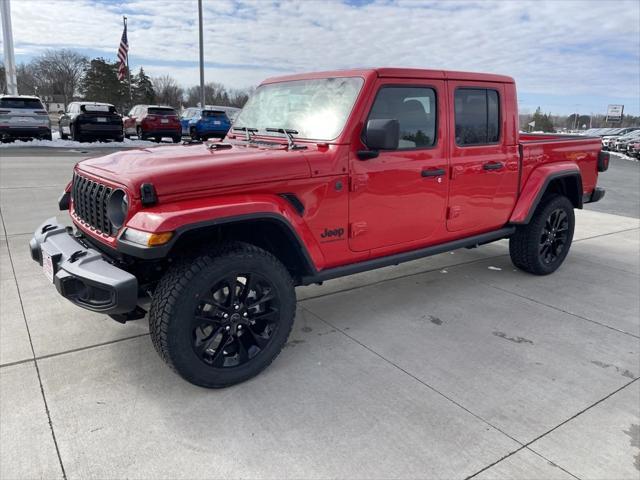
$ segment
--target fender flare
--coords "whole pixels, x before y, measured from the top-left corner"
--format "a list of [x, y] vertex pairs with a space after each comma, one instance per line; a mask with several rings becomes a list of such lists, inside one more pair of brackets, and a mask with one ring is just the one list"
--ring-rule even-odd
[[[174, 235], [168, 243], [161, 246], [147, 247], [122, 239], [122, 232], [117, 239], [117, 250], [124, 254], [143, 259], [160, 259], [166, 257], [179, 240], [187, 233], [200, 229], [217, 226], [259, 221], [275, 222], [284, 231], [298, 250], [303, 261], [305, 270], [313, 274], [317, 271], [317, 265], [324, 265], [324, 257], [302, 217], [286, 199], [275, 195], [259, 195], [248, 199], [243, 195], [243, 211], [239, 213], [238, 204], [228, 198], [226, 204], [218, 199], [208, 207], [197, 208], [198, 217], [189, 219], [187, 204], [193, 205], [192, 201], [178, 202], [176, 204], [162, 205], [138, 212], [128, 221], [126, 226], [144, 231], [152, 232], [173, 231]], [[216, 209], [236, 212], [216, 215]]]
[[529, 176], [527, 182], [521, 192], [518, 200], [510, 218], [509, 224], [528, 224], [532, 217], [543, 196], [552, 182], [559, 179], [570, 178], [576, 182], [576, 186], [578, 193], [577, 199], [574, 205], [577, 208], [582, 208], [583, 204], [582, 196], [583, 192], [582, 187], [582, 179], [580, 171], [577, 165], [573, 165], [568, 168], [546, 172], [544, 167], [540, 167], [532, 172]]

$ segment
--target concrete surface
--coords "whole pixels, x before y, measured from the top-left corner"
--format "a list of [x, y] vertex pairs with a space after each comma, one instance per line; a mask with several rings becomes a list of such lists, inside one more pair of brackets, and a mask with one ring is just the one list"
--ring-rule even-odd
[[[505, 241], [471, 250], [461, 250], [398, 266], [298, 289], [298, 319], [286, 348], [270, 368], [249, 382], [221, 391], [207, 391], [182, 381], [161, 362], [151, 346], [145, 320], [123, 325], [78, 309], [57, 296], [29, 255], [26, 244], [33, 229], [45, 218], [57, 214], [56, 200], [80, 154], [10, 156], [0, 152], [0, 431], [0, 479], [45, 478], [449, 478], [516, 479], [553, 478], [640, 479], [640, 252], [639, 214], [611, 202], [610, 192], [598, 209], [577, 212], [576, 240], [564, 266], [551, 277], [532, 277], [512, 268]], [[639, 165], [630, 173], [615, 160], [607, 174], [619, 180], [619, 191], [634, 193], [629, 205], [640, 205], [635, 178]]]

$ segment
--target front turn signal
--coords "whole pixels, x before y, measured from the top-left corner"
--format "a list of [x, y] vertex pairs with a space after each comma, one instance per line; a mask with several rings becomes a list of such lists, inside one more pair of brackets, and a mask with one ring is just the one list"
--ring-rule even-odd
[[134, 243], [144, 246], [151, 247], [164, 245], [170, 241], [173, 236], [173, 232], [165, 232], [155, 233], [145, 232], [131, 228], [127, 228], [122, 235], [122, 239]]

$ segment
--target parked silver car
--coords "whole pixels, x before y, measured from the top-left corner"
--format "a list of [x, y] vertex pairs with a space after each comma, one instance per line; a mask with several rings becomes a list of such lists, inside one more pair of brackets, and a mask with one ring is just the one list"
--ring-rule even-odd
[[47, 111], [38, 97], [23, 95], [0, 95], [0, 139], [4, 142], [11, 141], [15, 139], [32, 139], [36, 138], [41, 139], [52, 140], [51, 123]]

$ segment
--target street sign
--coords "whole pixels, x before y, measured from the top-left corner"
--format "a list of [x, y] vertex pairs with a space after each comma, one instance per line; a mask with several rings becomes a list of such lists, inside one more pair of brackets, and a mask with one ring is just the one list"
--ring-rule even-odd
[[606, 120], [608, 122], [621, 122], [623, 114], [624, 105], [608, 105]]

